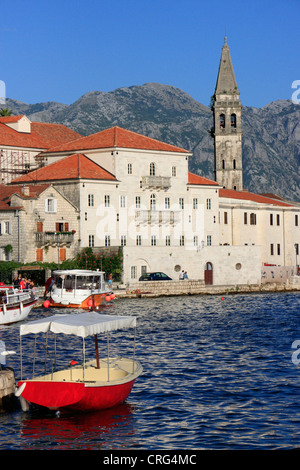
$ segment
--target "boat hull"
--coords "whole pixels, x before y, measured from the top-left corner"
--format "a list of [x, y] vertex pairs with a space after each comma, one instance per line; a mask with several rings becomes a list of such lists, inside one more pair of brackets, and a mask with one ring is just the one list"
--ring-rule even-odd
[[90, 295], [83, 300], [69, 299], [64, 300], [66, 301], [61, 302], [56, 299], [50, 298], [50, 303], [49, 307], [60, 308], [70, 308], [91, 309], [93, 310], [98, 308], [102, 303], [108, 293], [103, 293], [101, 294], [94, 294]]
[[108, 385], [96, 385], [81, 383], [68, 382], [38, 381], [22, 381], [18, 382], [18, 388], [26, 384], [24, 389], [20, 394], [27, 402], [53, 410], [97, 411], [114, 407], [124, 402], [129, 395], [135, 381], [135, 378], [124, 383]]
[[33, 298], [33, 299], [22, 302], [16, 304], [8, 305], [1, 305], [0, 310], [0, 325], [7, 325], [21, 321], [25, 319], [29, 314], [36, 303], [38, 298]]

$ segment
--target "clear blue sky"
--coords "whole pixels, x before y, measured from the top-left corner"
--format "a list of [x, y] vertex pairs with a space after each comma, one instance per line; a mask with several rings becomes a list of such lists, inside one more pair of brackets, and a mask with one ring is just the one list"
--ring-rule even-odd
[[87, 92], [96, 90], [108, 92], [118, 88], [153, 82], [172, 85], [186, 92], [199, 102], [208, 105], [214, 91], [222, 46], [226, 33], [242, 102], [246, 106], [261, 107], [276, 99], [290, 99], [293, 92], [291, 85], [294, 80], [300, 80], [300, 0], [252, 0], [248, 1], [204, 0], [0, 0], [0, 79], [6, 83], [6, 96], [28, 103], [54, 101], [70, 104]]

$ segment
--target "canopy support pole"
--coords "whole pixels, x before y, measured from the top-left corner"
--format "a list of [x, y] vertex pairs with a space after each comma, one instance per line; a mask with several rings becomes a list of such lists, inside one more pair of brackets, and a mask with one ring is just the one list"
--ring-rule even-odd
[[99, 361], [99, 357], [98, 344], [97, 336], [95, 333], [94, 337], [95, 343], [96, 361], [96, 368], [99, 369], [100, 367]]

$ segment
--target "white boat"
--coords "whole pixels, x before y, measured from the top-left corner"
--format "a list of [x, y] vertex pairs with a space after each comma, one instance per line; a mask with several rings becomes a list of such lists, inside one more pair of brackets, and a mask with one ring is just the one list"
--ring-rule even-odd
[[[107, 315], [97, 313], [93, 311], [73, 314], [58, 314], [31, 322], [23, 323], [20, 328], [21, 378], [18, 382], [18, 388], [15, 393], [20, 400], [23, 411], [29, 410], [30, 403], [53, 410], [64, 411], [70, 410], [77, 411], [85, 411], [100, 410], [111, 408], [124, 402], [130, 393], [136, 379], [142, 372], [142, 366], [135, 358], [135, 341], [136, 317]], [[126, 328], [134, 328], [134, 336], [132, 357], [110, 356], [110, 332]], [[35, 344], [40, 332], [45, 343], [45, 349], [32, 348], [34, 352], [33, 363], [33, 374], [31, 379], [23, 379], [23, 370], [22, 363], [24, 335], [34, 334]], [[66, 351], [64, 346], [66, 339], [65, 335], [75, 335], [82, 338], [82, 351], [79, 355], [82, 360], [82, 364], [78, 364], [78, 351], [73, 351], [75, 360], [66, 359]], [[107, 352], [103, 358], [99, 357], [97, 334], [107, 334]], [[95, 352], [95, 360], [91, 360], [87, 357], [89, 349], [85, 339], [90, 336], [94, 336]], [[63, 370], [57, 370], [59, 359], [59, 344], [63, 344]], [[44, 360], [40, 362], [36, 351], [40, 351]], [[43, 371], [42, 375], [37, 374], [38, 365]], [[61, 337], [62, 343], [57, 343]], [[120, 345], [124, 345], [124, 339]]]
[[57, 270], [53, 272], [54, 282], [51, 289], [50, 296], [50, 300], [44, 302], [44, 307], [63, 307], [89, 309], [97, 309], [106, 297], [108, 301], [112, 298], [108, 295], [112, 292], [105, 286], [104, 275], [105, 273], [101, 271], [81, 270]]
[[0, 325], [7, 325], [24, 320], [28, 316], [38, 299], [32, 292], [30, 289], [26, 290], [20, 290], [8, 285], [0, 285]]

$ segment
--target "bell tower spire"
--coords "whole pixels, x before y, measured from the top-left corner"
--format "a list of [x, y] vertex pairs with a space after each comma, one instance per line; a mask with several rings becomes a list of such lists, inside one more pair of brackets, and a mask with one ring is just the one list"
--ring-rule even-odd
[[241, 116], [241, 103], [239, 97], [239, 92], [236, 81], [226, 35], [225, 37], [220, 62], [214, 97], [213, 107], [214, 125], [214, 143], [215, 165], [215, 180], [224, 187], [228, 189], [243, 190], [242, 145]]

